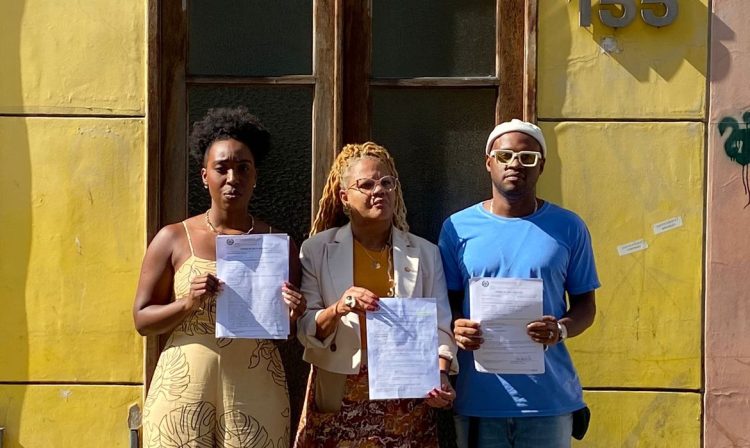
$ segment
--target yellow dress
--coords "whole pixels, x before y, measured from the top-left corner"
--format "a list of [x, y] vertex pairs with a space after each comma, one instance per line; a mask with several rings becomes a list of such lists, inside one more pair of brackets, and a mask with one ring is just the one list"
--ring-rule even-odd
[[[165, 448], [169, 447], [194, 448], [230, 447], [235, 448], [287, 448], [289, 444], [289, 399], [285, 373], [277, 346], [269, 340], [215, 338], [215, 301], [190, 314], [173, 332], [158, 361], [144, 407], [143, 422], [144, 433], [143, 442], [145, 448]], [[195, 257], [189, 233], [187, 233], [191, 256], [174, 274], [174, 296], [176, 301], [188, 296], [191, 278], [210, 272], [216, 273], [216, 262]]]

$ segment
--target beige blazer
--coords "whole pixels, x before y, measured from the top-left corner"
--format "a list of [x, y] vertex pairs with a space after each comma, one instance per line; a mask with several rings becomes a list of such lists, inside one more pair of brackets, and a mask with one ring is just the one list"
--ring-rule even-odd
[[[307, 309], [298, 322], [298, 338], [305, 348], [304, 360], [329, 372], [344, 375], [358, 373], [362, 360], [359, 320], [357, 314], [352, 313], [342, 316], [335, 331], [324, 340], [316, 338], [316, 317], [324, 309], [339, 300], [343, 293], [353, 285], [353, 239], [350, 224], [330, 229], [315, 235], [302, 244], [300, 254], [302, 269], [301, 290], [307, 299]], [[437, 246], [424, 239], [398, 229], [394, 227], [392, 235], [395, 289], [397, 297], [434, 297], [437, 301], [438, 333], [439, 345], [436, 349], [440, 356], [451, 360], [451, 373], [457, 373], [458, 367], [455, 357], [456, 346], [452, 336], [450, 308], [442, 263]]]

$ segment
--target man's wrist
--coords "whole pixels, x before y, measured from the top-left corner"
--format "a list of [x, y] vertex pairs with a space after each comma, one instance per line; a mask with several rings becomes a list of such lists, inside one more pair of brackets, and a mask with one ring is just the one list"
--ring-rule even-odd
[[567, 327], [565, 324], [558, 320], [557, 322], [558, 336], [557, 343], [558, 343], [562, 342], [568, 338], [568, 332]]

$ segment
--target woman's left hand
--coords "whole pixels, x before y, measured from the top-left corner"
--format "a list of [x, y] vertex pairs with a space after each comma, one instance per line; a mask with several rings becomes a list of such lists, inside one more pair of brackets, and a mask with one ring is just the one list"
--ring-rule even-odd
[[441, 381], [441, 389], [436, 388], [429, 392], [426, 402], [429, 406], [436, 408], [451, 408], [456, 397], [456, 393], [449, 381], [447, 373], [440, 373]]
[[295, 321], [306, 311], [306, 299], [296, 286], [288, 282], [284, 282], [282, 289], [282, 297], [284, 301], [289, 308], [291, 321]]

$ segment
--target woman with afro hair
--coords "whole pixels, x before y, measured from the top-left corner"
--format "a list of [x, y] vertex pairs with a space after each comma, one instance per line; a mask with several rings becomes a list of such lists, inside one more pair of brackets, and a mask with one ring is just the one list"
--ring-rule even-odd
[[[136, 329], [144, 336], [171, 334], [158, 361], [144, 407], [144, 447], [253, 447], [276, 448], [289, 446], [289, 400], [284, 370], [277, 347], [269, 340], [215, 338], [216, 295], [222, 289], [222, 281], [216, 277], [216, 236], [267, 233], [278, 231], [247, 212], [257, 178], [257, 166], [269, 150], [269, 133], [245, 107], [212, 109], [194, 125], [190, 139], [191, 153], [202, 161], [201, 175], [204, 187], [211, 198], [211, 207], [205, 212], [161, 229], [150, 244], [144, 258], [133, 310]], [[288, 305], [293, 328], [306, 306], [304, 297], [299, 291], [300, 270], [296, 247], [292, 247], [290, 257], [290, 280], [279, 286], [279, 297]]]

